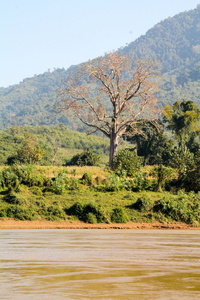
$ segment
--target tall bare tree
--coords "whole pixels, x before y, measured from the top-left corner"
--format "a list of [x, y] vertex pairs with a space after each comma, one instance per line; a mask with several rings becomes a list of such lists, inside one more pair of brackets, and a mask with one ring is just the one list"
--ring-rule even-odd
[[113, 159], [116, 154], [120, 137], [125, 133], [127, 128], [136, 128], [144, 110], [148, 107], [153, 110], [156, 100], [154, 93], [156, 86], [156, 82], [155, 78], [158, 74], [157, 64], [153, 61], [148, 61], [138, 60], [133, 63], [130, 57], [125, 55], [120, 55], [115, 52], [113, 52], [81, 66], [74, 75], [69, 78], [60, 93], [61, 99], [59, 106], [60, 110], [71, 111], [81, 122], [90, 127], [100, 131], [110, 139], [110, 150], [109, 165], [111, 166]]

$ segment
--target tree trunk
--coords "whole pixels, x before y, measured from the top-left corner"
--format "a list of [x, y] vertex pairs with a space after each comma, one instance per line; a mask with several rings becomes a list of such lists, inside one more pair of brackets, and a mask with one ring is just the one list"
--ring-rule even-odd
[[113, 160], [117, 152], [119, 140], [119, 136], [116, 132], [116, 126], [113, 126], [112, 131], [110, 135], [110, 149], [109, 162], [109, 166], [110, 168], [113, 162]]

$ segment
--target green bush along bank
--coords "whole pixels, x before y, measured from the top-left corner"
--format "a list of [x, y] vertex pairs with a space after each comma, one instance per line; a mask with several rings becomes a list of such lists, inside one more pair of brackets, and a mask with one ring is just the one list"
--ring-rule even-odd
[[172, 174], [172, 169], [167, 170], [163, 167], [151, 169], [147, 173], [147, 168], [142, 168], [135, 172], [133, 177], [129, 177], [122, 171], [117, 170], [116, 173], [99, 167], [43, 167], [28, 165], [13, 165], [0, 170], [0, 219], [13, 218], [17, 220], [48, 220], [55, 221], [68, 220], [72, 222], [75, 220], [80, 220], [87, 223], [125, 223], [129, 221], [138, 222], [153, 222], [157, 221], [166, 223], [175, 222], [183, 222], [195, 226], [200, 226], [200, 194], [193, 191], [185, 192], [176, 186], [175, 181], [176, 174]]

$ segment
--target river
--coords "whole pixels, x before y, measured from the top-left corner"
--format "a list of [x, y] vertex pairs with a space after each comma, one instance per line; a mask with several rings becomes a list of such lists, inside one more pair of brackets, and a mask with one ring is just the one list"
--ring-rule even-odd
[[200, 299], [200, 231], [156, 230], [99, 230], [72, 230], [0, 230], [0, 299], [18, 300], [31, 299], [37, 300], [87, 299], [114, 299], [118, 300], [137, 299]]

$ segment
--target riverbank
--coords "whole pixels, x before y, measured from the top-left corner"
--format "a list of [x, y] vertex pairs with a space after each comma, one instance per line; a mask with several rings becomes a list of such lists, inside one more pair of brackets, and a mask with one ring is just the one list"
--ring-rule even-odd
[[50, 221], [38, 221], [40, 220], [32, 221], [25, 221], [9, 219], [0, 220], [0, 230], [3, 229], [148, 229], [177, 230], [200, 230], [200, 227], [193, 227], [189, 225], [182, 223], [161, 223], [157, 222], [153, 223], [141, 223], [129, 222], [124, 224], [116, 223], [106, 224], [102, 223], [96, 224], [90, 224], [79, 221], [75, 221], [71, 222], [67, 221], [54, 222]]
[[[11, 169], [7, 168], [4, 173], [5, 184], [14, 176], [13, 188], [2, 186], [0, 193], [0, 229], [37, 228], [120, 228], [135, 229], [133, 228], [157, 229], [161, 228], [184, 229], [200, 227], [200, 193], [178, 191], [173, 193], [167, 192], [157, 192], [151, 189], [153, 186], [149, 182], [147, 190], [143, 190], [141, 185], [138, 191], [135, 190], [133, 179], [119, 177], [113, 173], [106, 177], [105, 171], [101, 174], [102, 169], [91, 169], [91, 173], [85, 173], [81, 176], [85, 169], [77, 168], [77, 172], [73, 171], [73, 175], [69, 170], [56, 169], [61, 173], [54, 173], [54, 176], [48, 172], [53, 170], [45, 168], [41, 169], [42, 173], [36, 167], [30, 166], [15, 166]], [[22, 176], [22, 174], [27, 174], [26, 178]], [[4, 221], [6, 220], [16, 220], [14, 221]]]

